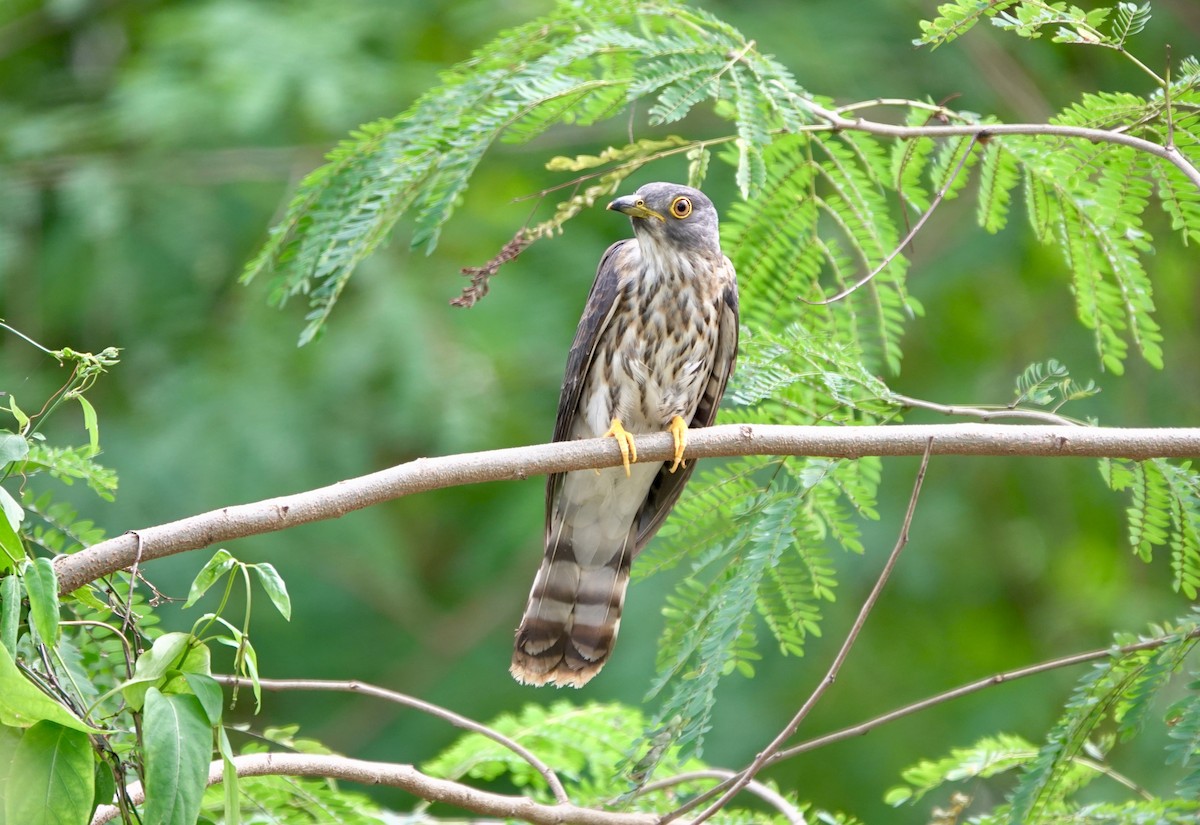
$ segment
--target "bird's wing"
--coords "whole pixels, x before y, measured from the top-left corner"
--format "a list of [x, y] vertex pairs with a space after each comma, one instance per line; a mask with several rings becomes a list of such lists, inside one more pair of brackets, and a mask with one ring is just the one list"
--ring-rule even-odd
[[[739, 308], [736, 278], [732, 265], [727, 257], [722, 261], [727, 271], [727, 285], [723, 294], [716, 351], [714, 355], [712, 368], [694, 416], [688, 424], [689, 428], [710, 426], [715, 419], [719, 405], [735, 363], [738, 346]], [[664, 464], [654, 480], [645, 501], [637, 514], [638, 526], [635, 554], [645, 546], [661, 526], [673, 507], [695, 467], [695, 460], [669, 473], [668, 464]]]
[[[615, 260], [623, 246], [637, 241], [631, 238], [613, 243], [602, 257], [568, 356], [553, 435], [553, 442], [569, 440], [573, 421], [577, 413], [581, 393], [593, 361], [596, 347], [616, 308], [619, 286]], [[547, 530], [549, 530], [551, 515], [554, 511], [553, 503], [562, 474], [550, 474], [547, 480], [546, 493]]]

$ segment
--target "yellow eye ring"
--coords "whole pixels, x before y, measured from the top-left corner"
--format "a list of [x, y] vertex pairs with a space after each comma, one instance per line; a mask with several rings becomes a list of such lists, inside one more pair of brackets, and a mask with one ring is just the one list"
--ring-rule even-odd
[[678, 219], [682, 219], [686, 218], [692, 213], [693, 207], [690, 198], [683, 196], [675, 198], [672, 202], [670, 207], [670, 211], [673, 216]]

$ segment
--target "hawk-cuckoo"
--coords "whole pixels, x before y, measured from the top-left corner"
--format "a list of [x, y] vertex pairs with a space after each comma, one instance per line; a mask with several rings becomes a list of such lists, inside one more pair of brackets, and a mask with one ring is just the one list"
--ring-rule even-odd
[[[555, 441], [612, 436], [620, 446], [624, 467], [551, 474], [546, 487], [545, 554], [515, 640], [511, 671], [517, 681], [538, 685], [552, 683], [581, 687], [601, 670], [615, 642], [632, 559], [660, 528], [694, 468], [683, 462], [687, 428], [711, 425], [736, 357], [738, 329], [738, 301], [735, 271], [720, 249], [717, 212], [709, 198], [694, 188], [668, 183], [650, 183], [607, 206], [630, 217], [635, 237], [614, 243], [603, 255], [568, 357], [553, 437]], [[676, 442], [673, 462], [638, 462], [632, 434], [659, 432], [668, 429]]]

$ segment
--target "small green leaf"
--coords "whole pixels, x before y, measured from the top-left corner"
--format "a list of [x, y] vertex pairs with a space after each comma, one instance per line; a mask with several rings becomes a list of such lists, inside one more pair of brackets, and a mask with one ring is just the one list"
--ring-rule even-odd
[[16, 420], [18, 430], [24, 431], [30, 422], [28, 415], [23, 412], [17, 404], [14, 397], [10, 392], [9, 397], [9, 404], [7, 408], [12, 414]]
[[192, 583], [184, 608], [190, 607], [227, 572], [231, 569], [236, 562], [235, 558], [224, 549], [219, 549], [198, 573]]
[[103, 804], [109, 804], [113, 801], [116, 788], [116, 784], [111, 766], [102, 759], [98, 759], [95, 767], [94, 792], [91, 810], [94, 811], [97, 806]]
[[4, 517], [0, 519], [0, 570], [6, 570], [12, 568], [13, 564], [25, 556], [23, 543], [17, 533], [24, 516], [24, 510], [8, 492], [5, 488], [0, 487], [0, 508], [3, 512]]
[[59, 605], [57, 577], [51, 561], [43, 557], [39, 557], [26, 564], [23, 577], [30, 606], [30, 620], [43, 642], [52, 646], [57, 643], [59, 628]]
[[95, 758], [88, 736], [81, 731], [43, 720], [36, 723], [25, 732], [17, 746], [8, 783], [9, 788], [21, 788], [21, 793], [8, 793], [5, 803], [6, 822], [27, 825], [63, 825], [88, 822], [94, 795]]
[[0, 646], [0, 724], [16, 727], [28, 727], [41, 720], [47, 720], [78, 731], [92, 733], [104, 733], [101, 729], [94, 728], [77, 719], [65, 708], [36, 687], [18, 670], [11, 654], [6, 647]]
[[290, 621], [291, 609], [290, 598], [283, 580], [274, 566], [269, 563], [259, 563], [251, 566], [275, 607], [286, 620]]
[[193, 825], [198, 817], [212, 752], [212, 729], [196, 696], [184, 694], [165, 695], [155, 688], [150, 688], [146, 695], [143, 725], [146, 802], [142, 822], [146, 825]]
[[95, 455], [99, 453], [100, 449], [99, 444], [99, 434], [97, 414], [93, 405], [82, 394], [77, 394], [76, 397], [82, 409], [85, 429], [89, 435], [89, 442], [91, 455]]
[[225, 825], [240, 825], [240, 795], [238, 785], [238, 777], [233, 760], [233, 751], [225, 728], [218, 728], [218, 745], [223, 762], [224, 820]]
[[20, 620], [21, 598], [21, 588], [19, 578], [14, 575], [7, 575], [0, 583], [0, 644], [9, 652], [10, 656], [15, 656]]
[[184, 672], [184, 677], [192, 692], [199, 700], [209, 724], [215, 727], [220, 724], [223, 706], [223, 694], [221, 686], [210, 676], [197, 673]]
[[0, 467], [10, 462], [24, 459], [28, 452], [28, 442], [23, 436], [5, 431], [0, 433]]
[[898, 807], [910, 801], [913, 796], [912, 790], [906, 786], [898, 786], [891, 789], [885, 794], [884, 799], [885, 804], [894, 807]]
[[165, 634], [156, 639], [151, 649], [138, 658], [133, 677], [119, 685], [117, 689], [122, 691], [128, 704], [136, 711], [142, 708], [148, 689], [163, 680], [169, 670], [178, 668], [194, 638], [189, 633], [175, 632]]

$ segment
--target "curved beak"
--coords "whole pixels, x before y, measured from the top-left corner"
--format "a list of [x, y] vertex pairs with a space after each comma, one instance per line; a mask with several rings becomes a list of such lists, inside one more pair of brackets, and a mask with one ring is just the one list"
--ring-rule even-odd
[[665, 222], [665, 217], [659, 213], [647, 207], [643, 201], [635, 196], [624, 196], [616, 199], [608, 204], [607, 209], [620, 212], [633, 218], [648, 219], [653, 218]]

